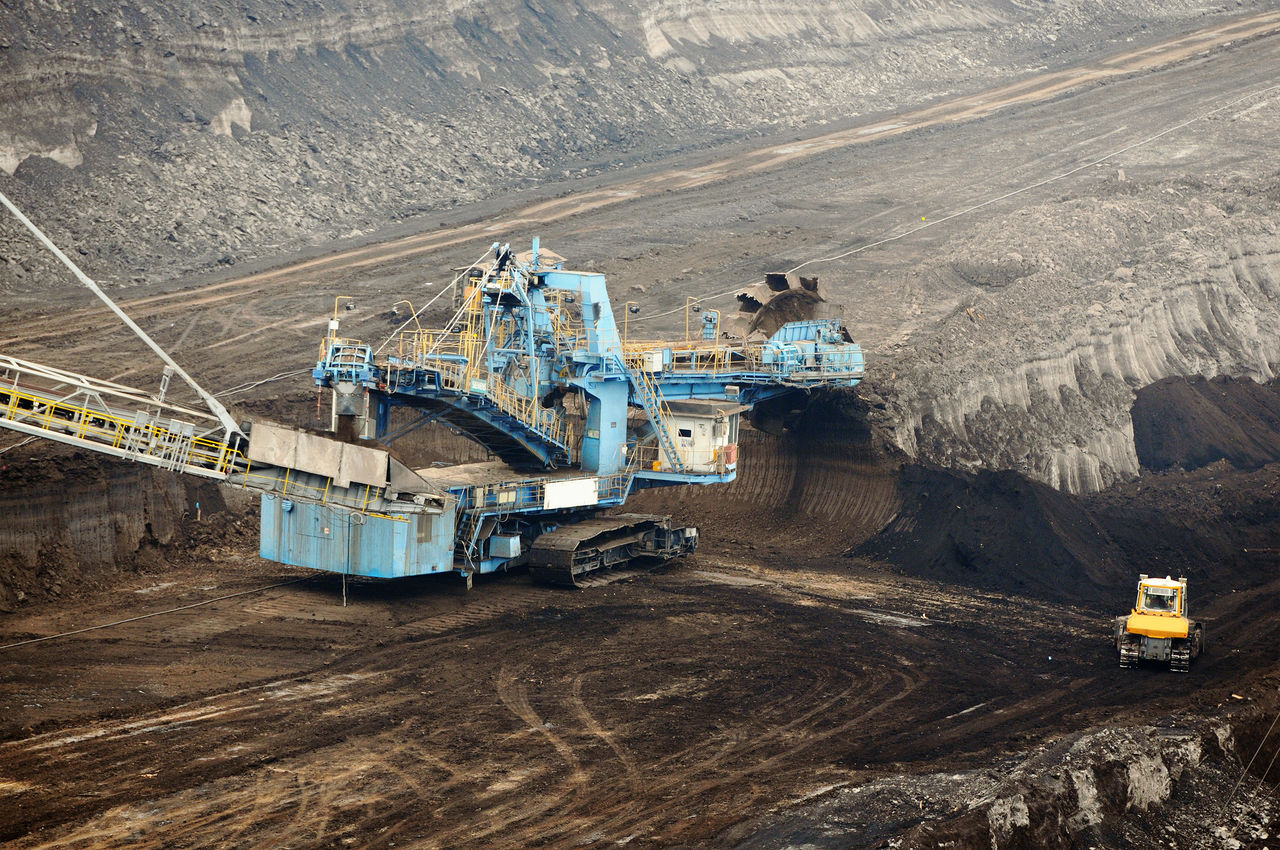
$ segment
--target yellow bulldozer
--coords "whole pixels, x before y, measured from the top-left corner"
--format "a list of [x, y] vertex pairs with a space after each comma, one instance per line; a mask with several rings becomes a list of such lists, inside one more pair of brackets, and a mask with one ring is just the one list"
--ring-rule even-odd
[[1192, 661], [1205, 649], [1204, 624], [1189, 619], [1187, 612], [1187, 578], [1152, 578], [1143, 573], [1140, 577], [1136, 602], [1130, 614], [1117, 617], [1115, 623], [1115, 637], [1120, 666], [1124, 668], [1136, 667], [1141, 660], [1167, 662], [1171, 671], [1188, 673]]

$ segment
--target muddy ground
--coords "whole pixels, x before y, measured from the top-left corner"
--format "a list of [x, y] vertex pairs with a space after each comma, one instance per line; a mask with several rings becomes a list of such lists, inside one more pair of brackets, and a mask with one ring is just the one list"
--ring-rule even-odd
[[[824, 397], [788, 434], [746, 436], [741, 480], [728, 488], [644, 496], [704, 529], [695, 557], [575, 593], [540, 590], [518, 574], [484, 581], [468, 596], [451, 580], [351, 585], [288, 569], [255, 558], [252, 508], [234, 505], [194, 520], [189, 492], [28, 445], [0, 455], [8, 513], [65, 500], [48, 540], [95, 540], [131, 556], [105, 578], [64, 545], [7, 563], [23, 590], [0, 619], [0, 840], [13, 847], [531, 847], [1274, 847], [1273, 720], [1280, 681], [1280, 436], [1266, 350], [1218, 382], [1078, 378], [1084, 392], [1014, 408], [994, 383], [975, 398], [973, 378], [1061, 356], [1071, 328], [1100, 291], [1139, 304], [1168, 269], [1196, 279], [1202, 261], [1235, 239], [1237, 278], [1268, 279], [1273, 221], [1275, 101], [1263, 97], [1183, 138], [1172, 134], [1123, 162], [998, 203], [821, 269], [872, 357], [869, 383], [854, 398]], [[539, 232], [545, 245], [611, 277], [615, 300], [643, 300], [646, 334], [680, 333], [685, 295], [715, 296], [768, 271], [910, 230], [920, 218], [970, 207], [1177, 124], [1193, 100], [1207, 109], [1257, 90], [1276, 65], [1275, 39], [1260, 37], [1045, 99], [648, 196], [540, 223], [535, 213], [503, 235], [517, 242]], [[337, 294], [357, 296], [343, 332], [378, 339], [396, 298], [423, 302], [489, 242], [481, 225], [424, 253], [368, 257], [271, 279], [185, 281], [139, 292], [131, 307], [170, 350], [220, 392], [285, 373], [302, 373], [228, 395], [245, 412], [312, 425], [316, 401], [304, 375]], [[144, 385], [157, 372], [71, 288], [16, 302], [5, 351]], [[1186, 676], [1115, 666], [1109, 619], [1127, 607], [1138, 571], [1188, 574], [1194, 607], [1208, 623], [1209, 651]], [[1045, 483], [1068, 462], [1054, 439], [1109, 460], [1087, 496]], [[1197, 326], [1148, 323], [1214, 376], [1228, 359]], [[48, 641], [22, 642], [153, 613], [157, 615]], [[135, 520], [168, 503], [169, 526]], [[1123, 440], [1135, 463], [1127, 472], [1112, 449]], [[104, 500], [143, 487], [161, 498]], [[971, 426], [964, 442], [947, 430], [951, 420]], [[981, 175], [965, 161], [984, 151]]]
[[[1240, 773], [1276, 710], [1280, 645], [1275, 549], [1249, 552], [1255, 542], [1280, 539], [1280, 463], [1240, 469], [1220, 461], [1203, 468], [1167, 471], [1083, 501], [1007, 473], [963, 474], [910, 465], [895, 475], [898, 510], [890, 526], [855, 547], [858, 531], [798, 510], [774, 514], [743, 483], [670, 506], [700, 519], [705, 537], [696, 556], [652, 571], [629, 570], [581, 593], [543, 589], [519, 574], [488, 578], [467, 595], [451, 577], [394, 583], [351, 583], [344, 606], [341, 580], [256, 559], [252, 507], [183, 520], [183, 540], [158, 558], [23, 604], [5, 617], [0, 690], [0, 837], [11, 847], [185, 846], [392, 847], [654, 846], [777, 847], [1205, 847], [1264, 846], [1277, 807], [1261, 768], [1276, 752], [1273, 738], [1251, 774]], [[1154, 668], [1119, 670], [1110, 639], [1110, 617], [1127, 604], [1136, 570], [1152, 565], [1191, 576], [1197, 614], [1208, 622], [1211, 649], [1185, 677]], [[759, 478], [782, 480], [789, 466], [766, 435], [754, 436], [745, 463]], [[819, 436], [800, 427], [788, 437], [801, 455], [823, 455]], [[155, 612], [156, 616], [47, 641], [10, 644]], [[1222, 801], [1243, 775], [1242, 791], [1224, 814]], [[843, 488], [858, 495], [862, 482], [848, 475]], [[1243, 387], [1222, 409], [1254, 394]]]

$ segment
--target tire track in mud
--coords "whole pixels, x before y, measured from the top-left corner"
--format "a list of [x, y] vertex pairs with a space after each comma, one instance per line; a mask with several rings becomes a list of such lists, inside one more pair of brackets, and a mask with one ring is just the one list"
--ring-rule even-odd
[[[289, 712], [312, 718], [332, 713], [334, 704], [358, 704], [346, 719], [358, 722], [359, 715], [388, 707], [376, 698], [389, 676], [396, 675], [397, 666], [383, 661], [375, 669], [352, 673], [329, 673], [317, 681], [315, 671], [210, 695], [114, 721], [91, 721], [0, 744], [0, 773], [39, 773], [36, 762], [51, 757], [124, 773], [125, 779], [114, 784], [107, 801], [94, 792], [79, 795], [86, 803], [71, 806], [69, 814], [83, 816], [102, 810], [108, 802], [139, 796], [153, 774], [147, 750], [136, 746], [166, 750], [195, 748], [195, 742], [209, 742], [216, 753], [216, 739], [232, 728], [247, 730], [255, 746], [232, 748], [219, 775], [256, 762], [275, 737], [271, 730], [283, 719], [281, 703], [307, 703], [305, 708], [282, 707]], [[471, 631], [519, 611], [534, 610], [557, 598], [558, 592], [540, 588], [495, 586], [484, 596], [469, 596], [463, 608], [403, 623], [391, 630], [389, 644], [423, 650], [447, 640], [454, 633]], [[262, 617], [287, 620], [304, 616], [306, 597], [297, 595], [256, 601], [240, 611], [191, 622], [164, 633], [172, 637], [190, 632], [200, 639], [234, 630], [246, 621]], [[522, 686], [514, 687], [509, 673], [499, 681], [499, 690], [511, 710], [523, 717], [530, 728], [557, 737], [542, 728]], [[438, 791], [475, 781], [474, 777], [458, 779], [459, 771], [432, 757], [433, 762], [454, 774]], [[594, 582], [601, 586], [642, 574], [630, 569]], [[91, 788], [101, 777], [96, 769], [83, 775], [77, 784]], [[238, 815], [254, 819], [263, 814], [247, 802]], [[61, 798], [77, 797], [75, 787], [55, 789]], [[512, 817], [528, 818], [527, 807], [522, 803]], [[555, 799], [549, 796], [538, 808], [554, 807]], [[572, 760], [572, 750], [562, 745], [561, 752]], [[216, 812], [210, 818], [225, 818]]]
[[544, 721], [530, 703], [527, 689], [523, 683], [517, 681], [509, 668], [505, 666], [499, 671], [497, 686], [498, 695], [504, 705], [523, 722], [528, 729], [544, 739], [555, 751], [570, 769], [570, 784], [578, 788], [587, 781], [587, 775], [573, 749], [558, 735], [551, 731], [551, 724]]
[[[27, 739], [0, 744], [0, 762], [5, 773], [41, 777], [50, 763], [75, 764], [76, 772], [33, 787], [21, 800], [28, 811], [44, 802], [44, 811], [63, 822], [99, 814], [114, 803], [151, 797], [156, 781], [175, 782], [187, 777], [227, 775], [263, 758], [262, 750], [240, 742], [227, 746], [227, 740], [249, 740], [260, 747], [284, 744], [281, 732], [298, 713], [321, 717], [355, 693], [376, 694], [382, 675], [373, 673], [340, 673], [315, 682], [302, 676], [239, 689], [120, 720], [107, 720], [43, 733]], [[0, 837], [17, 838], [23, 830], [48, 824], [29, 821], [0, 825]], [[112, 777], [109, 791], [99, 785], [105, 777]]]
[[[564, 808], [546, 812], [548, 820], [529, 818], [538, 813], [526, 811], [520, 821], [505, 821], [503, 836], [508, 846], [522, 846], [557, 836], [568, 839], [587, 830], [599, 840], [625, 841], [637, 835], [663, 835], [662, 841], [680, 840], [683, 828], [664, 832], [663, 826], [683, 820], [690, 798], [701, 801], [700, 805], [715, 811], [716, 820], [726, 826], [748, 816], [757, 808], [763, 789], [753, 779], [760, 774], [776, 780], [780, 773], [811, 770], [798, 756], [837, 737], [845, 736], [911, 694], [921, 683], [903, 671], [881, 679], [880, 687], [864, 690], [852, 685], [813, 704], [807, 701], [813, 692], [802, 692], [775, 704], [752, 724], [751, 732], [718, 742], [711, 739], [657, 761], [643, 770], [643, 794], [648, 803], [611, 791], [610, 784], [620, 778], [629, 783], [632, 777], [612, 774], [592, 777], [591, 786], [601, 790]], [[857, 704], [871, 704], [871, 708], [816, 734], [810, 728], [816, 720], [852, 699], [857, 689]], [[710, 812], [704, 811], [693, 825], [703, 835], [708, 829]], [[812, 690], [821, 690], [837, 678], [832, 675], [815, 681]], [[563, 698], [570, 710], [581, 692]], [[793, 702], [807, 708], [798, 714], [790, 710]], [[774, 716], [791, 720], [771, 725]], [[591, 724], [583, 723], [583, 731], [592, 732]]]
[[579, 674], [573, 678], [572, 695], [569, 706], [585, 729], [605, 743], [614, 754], [623, 768], [626, 778], [629, 791], [637, 797], [642, 793], [642, 776], [634, 759], [610, 731], [603, 727], [587, 707], [582, 695], [582, 685], [586, 674]]
[[[98, 792], [76, 790], [90, 788], [109, 772], [125, 772], [107, 795], [112, 801], [141, 795], [151, 776], [151, 751], [189, 751], [190, 768], [202, 761], [222, 763], [205, 771], [223, 775], [261, 758], [263, 749], [280, 741], [273, 729], [295, 712], [310, 718], [312, 725], [347, 725], [342, 721], [360, 721], [365, 704], [373, 711], [384, 682], [397, 673], [394, 664], [390, 668], [337, 673], [318, 668], [290, 677], [242, 687], [131, 715], [127, 719], [82, 721], [15, 741], [0, 742], [0, 774], [40, 776], [42, 764], [51, 759], [93, 767], [78, 774], [68, 788], [65, 780], [56, 789], [29, 782], [26, 795], [61, 799], [60, 811], [81, 816], [102, 810], [107, 803]], [[471, 597], [477, 604], [407, 623], [393, 630], [394, 642], [420, 649], [455, 632], [484, 625], [505, 615], [548, 603], [547, 591], [528, 587], [511, 590], [496, 587], [488, 597]], [[170, 638], [194, 634], [197, 640], [232, 631], [258, 617], [288, 619], [306, 613], [304, 595], [259, 600], [242, 610], [193, 621], [164, 632]], [[245, 730], [257, 747], [234, 745], [224, 758], [196, 755], [203, 748], [220, 753], [221, 739], [233, 728]], [[332, 717], [334, 704], [360, 702], [362, 707], [337, 720]], [[141, 650], [148, 642], [136, 634], [147, 629], [124, 629]], [[0, 835], [15, 837], [14, 829], [0, 824]], [[121, 639], [114, 635], [105, 639], [112, 646]]]
[[[868, 690], [858, 689], [857, 704], [873, 703], [872, 707], [842, 723], [820, 732], [815, 732], [809, 727], [820, 717], [832, 713], [835, 706], [849, 701], [854, 691], [853, 686], [829, 698], [793, 720], [753, 736], [748, 742], [724, 748], [709, 756], [704, 756], [699, 746], [679, 754], [678, 758], [691, 766], [682, 770], [673, 770], [669, 764], [649, 792], [666, 790], [674, 797], [687, 797], [718, 802], [719, 816], [725, 826], [745, 818], [756, 807], [756, 795], [750, 792], [753, 777], [763, 774], [775, 779], [786, 770], [796, 771], [805, 760], [796, 758], [803, 753], [857, 728], [913, 692], [921, 683], [903, 671], [884, 678], [883, 686]], [[648, 808], [642, 817], [625, 821], [614, 828], [620, 833], [651, 832], [670, 819], [679, 802]], [[725, 800], [725, 796], [734, 796], [735, 788], [744, 785], [749, 789], [747, 795], [736, 800]], [[697, 828], [706, 831], [707, 823], [700, 823]], [[891, 680], [897, 678], [898, 687], [892, 687]], [[842, 740], [846, 747], [852, 737]], [[813, 770], [807, 763], [804, 772]]]
[[[805, 752], [855, 728], [912, 693], [920, 683], [909, 673], [879, 676], [874, 684], [864, 680], [842, 684], [848, 673], [826, 664], [807, 669], [812, 675], [806, 688], [797, 690], [790, 679], [787, 691], [768, 701], [768, 709], [753, 716], [750, 731], [742, 729], [723, 737], [710, 738], [640, 767], [612, 733], [603, 738], [615, 758], [603, 763], [595, 760], [589, 770], [591, 795], [575, 795], [570, 805], [546, 811], [521, 810], [518, 818], [503, 817], [503, 838], [510, 847], [561, 836], [567, 840], [585, 830], [598, 839], [626, 840], [631, 835], [650, 833], [679, 816], [688, 798], [714, 801], [727, 825], [749, 814], [761, 793], [754, 776], [771, 774]], [[612, 671], [607, 667], [580, 672], [567, 685], [567, 694], [545, 694], [542, 700], [564, 708], [533, 713], [519, 711], [525, 722], [547, 723], [551, 717], [561, 718], [558, 750], [563, 758], [570, 740], [600, 738], [600, 726], [583, 701], [583, 683], [589, 678], [609, 679]], [[846, 722], [816, 733], [812, 730], [826, 715], [840, 716], [839, 706], [853, 702], [874, 705]], [[780, 666], [790, 663], [783, 649], [773, 661]], [[657, 668], [673, 661], [667, 658], [640, 666]], [[564, 715], [577, 717], [576, 729], [563, 724]], [[647, 805], [636, 799], [637, 782], [642, 786]], [[564, 761], [582, 765], [586, 753]], [[465, 839], [461, 834], [450, 836], [451, 842]], [[663, 833], [668, 839], [679, 833]], [[705, 816], [698, 821], [705, 828]]]
[[[1080, 705], [1087, 687], [1014, 688], [982, 715], [962, 711], [991, 697], [978, 672], [939, 690], [946, 663], [936, 658], [955, 636], [943, 619], [931, 630], [865, 620], [850, 602], [895, 612], [920, 604], [976, 623], [978, 663], [1004, 664], [997, 637], [1022, 620], [1038, 620], [1046, 611], [885, 580], [756, 568], [745, 581], [676, 569], [654, 574], [620, 592], [567, 593], [494, 583], [460, 608], [372, 630], [330, 666], [122, 717], [82, 722], [0, 745], [0, 780], [29, 781], [55, 762], [76, 767], [52, 773], [48, 787], [2, 799], [24, 803], [35, 833], [22, 837], [6, 825], [15, 847], [85, 848], [127, 843], [131, 846], [319, 847], [345, 843], [452, 848], [575, 844], [584, 839], [696, 844], [802, 791], [847, 778], [850, 758], [869, 766], [901, 762], [891, 743], [924, 734], [916, 751], [951, 740], [998, 740]], [[289, 599], [258, 603], [248, 617], [290, 621]]]

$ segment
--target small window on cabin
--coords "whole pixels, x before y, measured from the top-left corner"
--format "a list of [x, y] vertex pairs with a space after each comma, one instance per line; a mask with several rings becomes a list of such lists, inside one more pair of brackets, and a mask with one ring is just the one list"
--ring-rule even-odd
[[1145, 590], [1142, 606], [1146, 611], [1171, 612], [1176, 611], [1176, 590], [1172, 588], [1156, 587], [1147, 586]]
[[692, 438], [692, 430], [688, 428], [678, 428], [678, 436], [682, 438]]

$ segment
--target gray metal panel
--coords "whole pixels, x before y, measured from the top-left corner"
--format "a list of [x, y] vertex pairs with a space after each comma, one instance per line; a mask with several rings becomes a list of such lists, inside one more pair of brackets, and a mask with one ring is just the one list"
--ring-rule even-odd
[[296, 443], [296, 452], [294, 468], [334, 479], [335, 486], [342, 487], [349, 486], [349, 479], [342, 475], [342, 459], [345, 447], [342, 443], [318, 436], [299, 432], [293, 432]]
[[380, 487], [387, 486], [389, 454], [385, 451], [350, 444], [332, 443], [339, 447], [339, 474], [335, 478], [335, 484], [342, 486], [350, 486], [340, 482], [356, 482]]
[[346, 487], [355, 482], [381, 487], [388, 483], [388, 453], [382, 450], [347, 444], [321, 436], [309, 434], [263, 423], [254, 423], [247, 455], [253, 461], [315, 474], [333, 479], [335, 486]]
[[389, 462], [389, 481], [391, 490], [402, 493], [425, 494], [439, 495], [441, 491], [404, 464], [392, 457]]
[[264, 463], [285, 468], [296, 468], [297, 449], [296, 431], [263, 423], [254, 423], [247, 451], [247, 455], [250, 461]]

